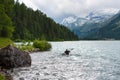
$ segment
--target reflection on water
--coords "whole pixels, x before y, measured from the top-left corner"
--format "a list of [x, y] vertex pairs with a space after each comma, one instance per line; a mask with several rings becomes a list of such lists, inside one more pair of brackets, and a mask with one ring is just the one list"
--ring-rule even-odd
[[[22, 68], [15, 69], [14, 74], [13, 72], [14, 80], [119, 80], [120, 78], [120, 41], [76, 41], [74, 42], [51, 42], [52, 46], [52, 50], [47, 52], [40, 52], [31, 54], [32, 60], [32, 67]], [[71, 49], [74, 48], [71, 52], [69, 56], [65, 56], [61, 55], [66, 49]]]

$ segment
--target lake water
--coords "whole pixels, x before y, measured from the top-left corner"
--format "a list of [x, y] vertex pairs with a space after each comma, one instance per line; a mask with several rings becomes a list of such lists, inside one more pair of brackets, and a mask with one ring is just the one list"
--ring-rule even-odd
[[[75, 41], [71, 42], [67, 41], [69, 42], [51, 42], [52, 46], [52, 47], [51, 51], [45, 52], [39, 52], [31, 54], [32, 62], [32, 63], [31, 67], [24, 68], [20, 68], [16, 69], [15, 70], [13, 74], [14, 78], [14, 80], [120, 80], [120, 41]], [[66, 49], [71, 49], [73, 48], [69, 56], [65, 56], [61, 55]]]

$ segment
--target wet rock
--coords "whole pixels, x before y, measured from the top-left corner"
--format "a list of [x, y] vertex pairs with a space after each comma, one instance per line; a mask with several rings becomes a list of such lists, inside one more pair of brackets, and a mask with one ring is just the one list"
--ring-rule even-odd
[[31, 64], [31, 58], [29, 54], [30, 53], [24, 52], [20, 50], [15, 47], [14, 47], [11, 45], [8, 46], [4, 48], [0, 49], [0, 66], [3, 68], [9, 69], [14, 68], [21, 67], [30, 66]]

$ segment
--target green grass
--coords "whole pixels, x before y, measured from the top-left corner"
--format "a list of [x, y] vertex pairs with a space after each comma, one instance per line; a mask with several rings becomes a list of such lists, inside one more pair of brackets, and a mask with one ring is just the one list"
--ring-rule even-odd
[[0, 73], [0, 80], [5, 80], [5, 76], [4, 75]]
[[18, 45], [18, 48], [23, 51], [27, 51], [30, 52], [34, 51], [34, 49], [33, 45], [31, 45], [28, 41], [27, 45], [26, 42], [24, 42], [20, 45]]
[[30, 42], [25, 42], [25, 41], [21, 43], [23, 44], [16, 45], [16, 47], [23, 51], [32, 52], [37, 51], [35, 50], [42, 51], [47, 51], [51, 49], [51, 44], [44, 40], [40, 41], [39, 40], [35, 40], [32, 45]]
[[2, 48], [8, 46], [10, 44], [14, 44], [13, 41], [8, 38], [1, 38], [0, 36], [0, 48]]
[[39, 48], [41, 52], [42, 51], [47, 51], [51, 49], [51, 44], [44, 40], [42, 41], [36, 40], [33, 42], [33, 46], [36, 48]]

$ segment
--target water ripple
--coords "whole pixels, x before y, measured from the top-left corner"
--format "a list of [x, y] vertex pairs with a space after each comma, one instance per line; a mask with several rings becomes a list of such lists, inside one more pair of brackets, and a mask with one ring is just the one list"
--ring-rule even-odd
[[[15, 69], [13, 74], [14, 78], [14, 80], [119, 80], [120, 78], [120, 53], [119, 55], [120, 49], [120, 41], [80, 41], [70, 42], [70, 41], [68, 42], [51, 42], [52, 46], [52, 50], [47, 52], [40, 52], [31, 54], [32, 60], [32, 66], [30, 67], [19, 68]], [[64, 51], [66, 49], [72, 49], [70, 48], [74, 48], [71, 52], [69, 56], [65, 56], [61, 55]], [[116, 45], [113, 45], [114, 44]]]

